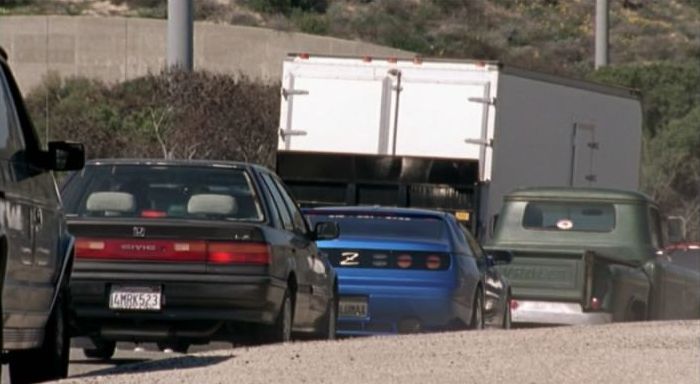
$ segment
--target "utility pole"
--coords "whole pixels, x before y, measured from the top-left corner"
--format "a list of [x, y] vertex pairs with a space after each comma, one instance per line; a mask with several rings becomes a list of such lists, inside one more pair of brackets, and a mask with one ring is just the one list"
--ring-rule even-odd
[[168, 0], [168, 20], [167, 51], [167, 62], [168, 68], [172, 68], [176, 67], [182, 70], [188, 71], [192, 71], [193, 67], [193, 31], [194, 27], [193, 22], [193, 0]]
[[598, 69], [609, 64], [608, 56], [609, 52], [609, 0], [596, 0], [595, 34], [595, 68]]

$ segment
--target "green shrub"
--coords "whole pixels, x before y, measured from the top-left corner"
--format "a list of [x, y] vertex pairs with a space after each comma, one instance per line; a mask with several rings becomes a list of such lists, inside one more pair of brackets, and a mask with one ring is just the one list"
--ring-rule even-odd
[[166, 72], [158, 75], [150, 75], [114, 85], [107, 85], [97, 81], [80, 78], [61, 79], [54, 75], [47, 77], [42, 85], [28, 95], [27, 104], [41, 138], [46, 130], [46, 106], [48, 101], [50, 138], [81, 141], [85, 144], [90, 158], [124, 157], [168, 158], [196, 158], [249, 161], [274, 166], [279, 110], [278, 86], [257, 83], [247, 78], [201, 72]]

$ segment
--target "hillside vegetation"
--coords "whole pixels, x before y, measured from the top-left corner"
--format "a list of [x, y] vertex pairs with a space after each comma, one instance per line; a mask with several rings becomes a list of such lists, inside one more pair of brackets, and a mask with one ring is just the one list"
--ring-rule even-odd
[[[599, 71], [593, 69], [594, 0], [195, 0], [196, 18], [213, 22], [248, 25], [363, 40], [412, 51], [429, 57], [495, 59], [517, 66], [635, 88], [641, 90], [645, 114], [642, 189], [660, 202], [668, 213], [681, 214], [689, 219], [692, 238], [700, 238], [700, 0], [611, 0], [611, 65]], [[166, 0], [115, 0], [93, 1], [65, 0], [0, 0], [0, 14], [84, 14], [166, 18]], [[43, 121], [45, 95], [73, 94], [52, 101], [52, 129], [56, 132], [72, 132], [55, 121], [62, 121], [56, 114], [73, 110], [60, 107], [64, 102], [81, 103], [80, 93], [86, 86], [98, 93], [113, 95], [100, 100], [114, 113], [144, 114], [142, 105], [133, 102], [126, 110], [117, 88], [130, 86], [86, 83], [53, 79], [31, 95], [38, 121]], [[129, 134], [118, 129], [133, 129], [137, 132], [153, 132], [153, 121], [115, 118], [105, 113], [91, 113], [84, 124], [113, 127], [115, 134]], [[140, 143], [148, 154], [159, 153], [159, 142], [152, 137]], [[274, 128], [277, 117], [275, 108], [271, 106], [260, 111]], [[276, 93], [268, 90], [271, 104], [278, 102]], [[111, 148], [107, 146], [99, 155], [108, 155]], [[82, 106], [92, 111], [96, 104]], [[147, 142], [156, 147], [147, 151]]]

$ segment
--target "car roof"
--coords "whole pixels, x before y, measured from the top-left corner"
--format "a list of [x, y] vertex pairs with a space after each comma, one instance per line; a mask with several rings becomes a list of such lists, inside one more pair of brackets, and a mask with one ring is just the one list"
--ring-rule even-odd
[[358, 215], [362, 214], [384, 216], [392, 215], [416, 217], [437, 218], [442, 219], [446, 217], [447, 213], [441, 211], [425, 209], [396, 207], [374, 206], [325, 206], [327, 207], [308, 208], [304, 208], [303, 211], [306, 214], [335, 214]]
[[577, 200], [609, 202], [648, 203], [653, 204], [653, 201], [645, 194], [635, 191], [599, 188], [556, 187], [528, 187], [514, 190], [505, 197], [505, 201], [530, 200], [568, 200]]
[[175, 166], [221, 167], [236, 168], [248, 168], [271, 172], [268, 168], [258, 164], [234, 161], [220, 160], [192, 160], [170, 159], [136, 159], [121, 158], [117, 159], [95, 159], [87, 161], [85, 165], [94, 166], [100, 166], [105, 165], [109, 166], [114, 165], [121, 165], [150, 166], [154, 165]]

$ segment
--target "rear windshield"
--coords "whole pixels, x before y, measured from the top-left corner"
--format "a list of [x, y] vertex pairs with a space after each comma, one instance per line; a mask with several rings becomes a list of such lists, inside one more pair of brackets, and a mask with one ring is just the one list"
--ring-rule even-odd
[[427, 240], [431, 241], [444, 239], [444, 225], [443, 221], [437, 218], [397, 216], [371, 215], [334, 214], [306, 214], [312, 226], [319, 222], [330, 221], [338, 223], [340, 230], [340, 236], [384, 238], [420, 240]]
[[616, 222], [614, 204], [598, 203], [556, 202], [533, 202], [527, 204], [523, 218], [523, 226], [528, 229], [563, 231], [604, 232], [608, 232], [613, 230]]
[[690, 249], [686, 250], [674, 250], [669, 253], [670, 258], [673, 263], [682, 267], [690, 269], [696, 271], [700, 273], [700, 249]]
[[116, 165], [112, 166], [89, 166], [69, 179], [63, 188], [62, 193], [66, 214], [75, 217], [151, 218], [221, 220], [242, 221], [262, 221], [263, 217], [258, 198], [247, 173], [242, 169], [186, 166]]

